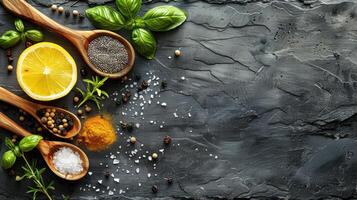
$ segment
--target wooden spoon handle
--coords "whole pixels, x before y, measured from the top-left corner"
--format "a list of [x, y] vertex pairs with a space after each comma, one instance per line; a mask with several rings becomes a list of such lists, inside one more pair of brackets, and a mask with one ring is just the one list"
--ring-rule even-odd
[[36, 112], [37, 110], [40, 106], [36, 104], [22, 98], [16, 95], [2, 87], [0, 87], [0, 100], [15, 106], [20, 108], [32, 115], [36, 115]]
[[59, 24], [42, 13], [37, 10], [24, 0], [3, 0], [2, 2], [5, 8], [6, 8], [13, 13], [34, 23], [40, 26], [46, 27], [47, 28], [59, 34], [72, 41], [73, 36], [77, 35], [75, 32], [68, 28]]
[[19, 136], [24, 137], [30, 135], [32, 134], [30, 133], [21, 127], [16, 123], [9, 118], [4, 114], [0, 112], [0, 127], [10, 131], [14, 133]]

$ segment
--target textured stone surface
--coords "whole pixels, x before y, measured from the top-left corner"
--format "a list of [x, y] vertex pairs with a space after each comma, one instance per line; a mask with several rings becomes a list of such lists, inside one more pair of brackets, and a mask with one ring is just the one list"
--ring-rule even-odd
[[[356, 82], [357, 78], [357, 4], [352, 1], [325, 0], [317, 1], [259, 1], [243, 4], [226, 1], [211, 1], [203, 2], [195, 1], [169, 2], [188, 11], [190, 19], [177, 30], [157, 34], [159, 49], [154, 60], [148, 61], [138, 57], [134, 71], [129, 75], [140, 74], [144, 78], [149, 71], [168, 81], [168, 88], [160, 93], [160, 101], [168, 104], [167, 108], [155, 105], [145, 108], [145, 119], [120, 115], [126, 106], [115, 106], [112, 100], [106, 101], [104, 110], [114, 114], [116, 123], [123, 119], [141, 123], [141, 127], [132, 133], [144, 144], [143, 151], [152, 152], [162, 148], [162, 138], [166, 135], [173, 136], [173, 145], [166, 149], [155, 170], [149, 161], [143, 161], [137, 165], [123, 152], [133, 150], [125, 144], [126, 132], [112, 149], [102, 153], [89, 153], [93, 175], [73, 183], [65, 182], [48, 173], [48, 178], [55, 180], [57, 198], [62, 194], [68, 195], [73, 199], [119, 199], [170, 198], [186, 199], [237, 198], [256, 199], [279, 198], [306, 199], [356, 199], [357, 144], [356, 140], [357, 122]], [[0, 199], [28, 199], [24, 192], [27, 184], [15, 182], [13, 177], [1, 170]], [[120, 171], [114, 175], [120, 178], [120, 184], [104, 177], [104, 171], [113, 171], [112, 161], [104, 156], [110, 152], [117, 151], [119, 145], [124, 146], [119, 157], [121, 167], [133, 171], [139, 165], [141, 173], [133, 175]], [[5, 59], [0, 59], [0, 85], [25, 97], [15, 79], [15, 74], [7, 75]], [[83, 23], [52, 14], [46, 7], [35, 5], [43, 12], [70, 28], [87, 29], [92, 28], [86, 19]], [[74, 48], [67, 42], [53, 34], [47, 34], [46, 40], [64, 45], [76, 59], [80, 66], [82, 62]], [[12, 26], [12, 17], [0, 8], [0, 32]], [[110, 91], [119, 91], [125, 86], [117, 81], [111, 81], [106, 88]], [[71, 95], [54, 103], [72, 109]], [[87, 188], [88, 184], [105, 190], [105, 194], [92, 191], [81, 191], [80, 187]], [[165, 121], [164, 129], [149, 124], [149, 120]], [[168, 59], [177, 48], [181, 48], [182, 56], [176, 59]], [[173, 185], [168, 187], [163, 179], [167, 176], [175, 177]], [[75, 5], [81, 12], [88, 6], [84, 1]], [[159, 192], [153, 195], [150, 188], [154, 184], [159, 185]], [[109, 196], [105, 186], [117, 189], [113, 196]], [[163, 3], [149, 3], [144, 6], [144, 10]], [[8, 113], [16, 115], [13, 109], [7, 109]], [[97, 179], [103, 179], [103, 186], [97, 183]], [[126, 194], [119, 194], [120, 189], [126, 190]], [[22, 45], [16, 49], [18, 54], [22, 49]], [[190, 119], [187, 115], [188, 111], [193, 115]], [[153, 177], [147, 178], [147, 173], [151, 173]], [[72, 0], [64, 5], [73, 5]], [[175, 118], [173, 112], [178, 113], [179, 117]], [[5, 58], [3, 50], [0, 57]], [[180, 80], [183, 75], [187, 80]]]

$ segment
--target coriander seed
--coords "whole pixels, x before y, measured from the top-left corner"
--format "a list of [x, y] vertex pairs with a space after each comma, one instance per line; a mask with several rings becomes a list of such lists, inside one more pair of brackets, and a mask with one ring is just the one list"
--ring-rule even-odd
[[12, 65], [8, 65], [7, 69], [9, 73], [13, 71], [14, 67]]
[[51, 9], [53, 12], [57, 10], [58, 8], [58, 6], [54, 4], [51, 6]]
[[74, 103], [78, 103], [80, 99], [78, 98], [80, 97], [75, 96], [73, 99]]
[[157, 153], [153, 153], [152, 156], [153, 159], [157, 159], [158, 158], [158, 154]]
[[72, 13], [74, 17], [77, 17], [79, 15], [79, 11], [77, 10], [73, 10]]
[[137, 140], [135, 139], [137, 138], [132, 136], [130, 139], [130, 143], [135, 144]]
[[77, 112], [78, 115], [82, 115], [83, 114], [83, 110], [79, 109]]
[[90, 106], [86, 105], [85, 107], [85, 111], [88, 113], [91, 112], [92, 108]]
[[20, 121], [24, 121], [25, 120], [24, 116], [20, 116], [19, 119]]
[[175, 56], [178, 57], [181, 55], [181, 51], [177, 49], [176, 51], [175, 49]]

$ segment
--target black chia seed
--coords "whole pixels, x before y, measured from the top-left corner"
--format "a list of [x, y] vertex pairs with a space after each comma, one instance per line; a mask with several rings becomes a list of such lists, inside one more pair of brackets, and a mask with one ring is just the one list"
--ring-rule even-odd
[[119, 41], [111, 37], [107, 36], [101, 36], [94, 39], [89, 43], [88, 50], [88, 56], [92, 64], [96, 66], [97, 69], [105, 73], [113, 74], [118, 72], [122, 70], [128, 63], [128, 53], [124, 45]]

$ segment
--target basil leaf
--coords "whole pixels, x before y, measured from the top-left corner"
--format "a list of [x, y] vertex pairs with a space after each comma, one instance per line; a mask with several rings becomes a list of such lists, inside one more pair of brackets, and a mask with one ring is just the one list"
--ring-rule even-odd
[[25, 34], [26, 38], [34, 42], [38, 42], [42, 41], [44, 36], [43, 35], [40, 31], [36, 30], [27, 30]]
[[14, 23], [15, 25], [16, 30], [20, 32], [24, 32], [24, 25], [21, 19], [16, 19]]
[[148, 59], [153, 59], [155, 55], [156, 49], [156, 41], [154, 37], [150, 31], [141, 28], [137, 28], [133, 30], [132, 35], [132, 40], [134, 44], [135, 48], [139, 54], [147, 58]]
[[165, 6], [160, 6], [150, 9], [143, 17], [148, 28], [152, 31], [167, 31], [175, 28], [182, 24], [186, 19], [187, 17], [185, 12], [178, 8], [173, 6], [163, 5]]
[[118, 9], [122, 15], [129, 19], [134, 19], [137, 14], [141, 8], [142, 0], [116, 0], [116, 2], [115, 2]]
[[1, 164], [4, 169], [8, 169], [12, 167], [15, 164], [16, 160], [16, 155], [10, 150], [9, 150], [5, 152], [2, 157]]
[[19, 32], [12, 30], [8, 30], [10, 31], [6, 31], [0, 38], [0, 47], [4, 49], [6, 49], [10, 47], [14, 46], [19, 42], [21, 38], [21, 34]]
[[117, 30], [121, 29], [125, 24], [125, 20], [123, 16], [117, 11], [111, 7], [107, 6], [95, 6], [97, 7], [90, 8], [86, 10], [86, 15], [91, 22], [92, 22], [94, 26], [105, 29], [114, 31]]
[[42, 136], [36, 135], [31, 135], [24, 137], [19, 143], [19, 147], [22, 152], [28, 152], [34, 149], [43, 138]]

